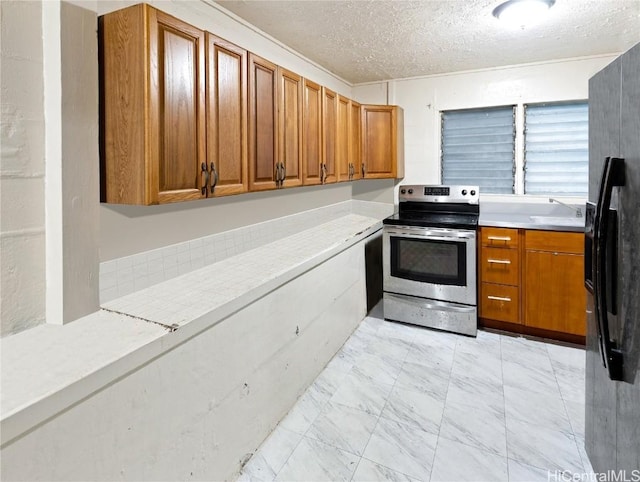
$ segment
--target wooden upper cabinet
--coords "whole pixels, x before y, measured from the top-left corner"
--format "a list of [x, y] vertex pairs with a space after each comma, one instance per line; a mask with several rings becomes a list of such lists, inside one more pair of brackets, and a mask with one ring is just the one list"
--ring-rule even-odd
[[323, 100], [322, 111], [323, 127], [322, 131], [323, 143], [323, 157], [322, 163], [325, 175], [321, 178], [323, 183], [329, 183], [336, 182], [337, 178], [337, 131], [338, 97], [336, 93], [326, 87], [322, 87], [322, 94]]
[[321, 184], [321, 164], [323, 160], [322, 137], [323, 120], [322, 113], [322, 89], [320, 85], [304, 78], [303, 85], [303, 184], [308, 185]]
[[362, 122], [363, 148], [362, 159], [365, 178], [400, 178], [404, 176], [404, 150], [403, 111], [399, 106], [378, 105], [362, 105]]
[[249, 74], [249, 151], [249, 190], [256, 191], [276, 188], [276, 168], [275, 164], [278, 158], [278, 121], [277, 117], [278, 111], [277, 96], [278, 78], [276, 65], [249, 52], [248, 56]]
[[351, 99], [349, 106], [349, 138], [348, 142], [349, 146], [349, 158], [352, 168], [351, 170], [352, 174], [351, 179], [361, 179], [362, 155], [362, 126], [361, 105]]
[[248, 188], [247, 97], [247, 52], [233, 44], [207, 33], [207, 130], [209, 173], [209, 196], [219, 196], [246, 192]]
[[347, 181], [351, 179], [351, 164], [349, 152], [349, 134], [350, 102], [348, 98], [338, 95], [337, 108], [336, 150], [337, 172], [338, 181]]
[[302, 136], [303, 126], [303, 81], [302, 77], [283, 68], [278, 68], [279, 90], [278, 96], [279, 104], [279, 154], [278, 159], [281, 175], [284, 179], [281, 187], [290, 187], [302, 185], [302, 170], [303, 148]]
[[197, 199], [207, 194], [200, 189], [204, 178], [200, 168], [206, 163], [205, 94], [205, 33], [200, 30], [144, 4], [139, 4], [100, 17], [101, 97], [101, 124], [102, 200], [110, 203], [139, 204], [145, 205]]

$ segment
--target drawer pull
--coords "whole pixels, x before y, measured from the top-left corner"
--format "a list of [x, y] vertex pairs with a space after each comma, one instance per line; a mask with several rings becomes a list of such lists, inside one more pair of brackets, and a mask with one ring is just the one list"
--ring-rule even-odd
[[511, 241], [511, 237], [507, 236], [488, 236], [488, 240], [505, 241]]
[[502, 301], [507, 302], [511, 302], [511, 298], [505, 297], [504, 297], [490, 296], [490, 295], [486, 297], [491, 300]]
[[488, 264], [489, 263], [500, 264], [508, 265], [512, 263], [511, 262], [510, 260], [487, 259]]

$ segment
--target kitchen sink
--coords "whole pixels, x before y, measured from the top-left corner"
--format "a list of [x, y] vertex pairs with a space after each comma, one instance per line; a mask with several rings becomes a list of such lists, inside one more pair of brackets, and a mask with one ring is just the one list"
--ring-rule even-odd
[[562, 226], [584, 226], [584, 218], [567, 217], [555, 216], [530, 216], [531, 221], [537, 224], [551, 225]]

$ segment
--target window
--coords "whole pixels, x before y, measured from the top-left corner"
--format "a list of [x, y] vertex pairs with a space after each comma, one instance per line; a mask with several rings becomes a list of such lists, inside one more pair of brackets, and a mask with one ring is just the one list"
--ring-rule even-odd
[[[482, 193], [506, 194], [559, 195], [586, 197], [588, 190], [588, 105], [586, 101], [528, 104], [523, 105], [447, 111], [441, 112], [441, 178], [443, 184], [464, 184], [479, 185]], [[517, 150], [514, 146], [524, 146]]]
[[480, 192], [513, 194], [514, 182], [514, 150], [515, 138], [514, 117], [515, 111], [513, 106], [503, 107], [442, 112], [442, 184], [455, 184], [480, 185]]
[[577, 103], [549, 104], [533, 104], [525, 105], [524, 154], [524, 194], [534, 194], [587, 196], [588, 192], [588, 106], [586, 102]]

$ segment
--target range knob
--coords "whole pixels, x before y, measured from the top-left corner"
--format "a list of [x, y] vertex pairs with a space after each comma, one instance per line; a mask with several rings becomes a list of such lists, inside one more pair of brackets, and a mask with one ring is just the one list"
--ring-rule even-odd
[[473, 196], [477, 193], [476, 192], [475, 190], [471, 190], [470, 194]]
[[462, 190], [462, 195], [466, 195], [467, 194], [467, 190], [465, 189]]
[[408, 192], [409, 194], [413, 194], [413, 189], [409, 189]]
[[406, 194], [406, 190], [405, 189], [401, 189], [401, 194]]

